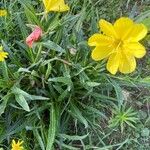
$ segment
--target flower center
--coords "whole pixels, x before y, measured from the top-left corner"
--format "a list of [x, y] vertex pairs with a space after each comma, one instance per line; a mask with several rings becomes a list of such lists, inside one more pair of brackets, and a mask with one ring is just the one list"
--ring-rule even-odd
[[120, 39], [118, 39], [114, 41], [114, 45], [116, 48], [117, 49], [123, 46], [123, 41]]
[[13, 147], [13, 150], [21, 150], [21, 149], [19, 145], [15, 145], [15, 147]]

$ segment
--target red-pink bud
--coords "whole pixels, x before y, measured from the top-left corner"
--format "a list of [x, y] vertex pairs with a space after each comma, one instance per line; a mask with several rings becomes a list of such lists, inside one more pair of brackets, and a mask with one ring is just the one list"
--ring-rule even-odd
[[26, 44], [31, 48], [32, 48], [33, 43], [37, 41], [38, 39], [39, 41], [39, 39], [42, 35], [42, 29], [40, 27], [36, 26], [32, 33], [26, 38]]

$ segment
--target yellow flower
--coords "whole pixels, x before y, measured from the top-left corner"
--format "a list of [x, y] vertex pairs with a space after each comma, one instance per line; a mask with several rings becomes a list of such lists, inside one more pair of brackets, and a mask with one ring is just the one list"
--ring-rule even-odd
[[54, 11], [59, 12], [68, 11], [69, 10], [69, 6], [65, 4], [64, 0], [43, 0], [43, 1], [45, 8], [46, 12]]
[[7, 15], [7, 11], [5, 10], [0, 9], [0, 16], [6, 16]]
[[146, 53], [145, 47], [138, 42], [145, 37], [147, 33], [147, 29], [143, 24], [139, 24], [135, 23], [130, 19], [125, 17], [122, 17], [116, 21], [113, 25], [110, 23], [102, 19], [99, 21], [99, 25], [101, 29], [102, 33], [97, 33], [93, 35], [89, 38], [88, 43], [91, 46], [95, 46], [94, 50], [92, 52], [92, 56], [93, 60], [97, 61], [101, 60], [105, 58], [108, 58], [107, 66], [107, 70], [112, 74], [116, 74], [118, 70], [122, 73], [127, 74], [125, 73], [130, 73], [134, 71], [136, 67], [136, 62], [135, 57], [138, 58], [142, 58]]
[[23, 150], [24, 149], [23, 146], [21, 146], [23, 143], [23, 141], [14, 142], [16, 141], [14, 140], [12, 140], [12, 149], [10, 150]]
[[3, 51], [3, 47], [1, 45], [0, 47], [0, 61], [4, 61], [5, 59], [6, 58], [7, 58], [8, 53]]

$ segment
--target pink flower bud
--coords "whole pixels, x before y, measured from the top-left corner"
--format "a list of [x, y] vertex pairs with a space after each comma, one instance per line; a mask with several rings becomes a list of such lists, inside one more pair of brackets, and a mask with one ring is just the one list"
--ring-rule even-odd
[[32, 48], [33, 43], [37, 41], [38, 39], [39, 41], [39, 39], [42, 35], [42, 29], [40, 27], [36, 26], [32, 33], [26, 38], [26, 44], [31, 48]]

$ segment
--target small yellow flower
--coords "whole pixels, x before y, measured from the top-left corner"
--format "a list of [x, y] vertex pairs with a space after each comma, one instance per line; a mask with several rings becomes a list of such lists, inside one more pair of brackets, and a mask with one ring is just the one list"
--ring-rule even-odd
[[16, 141], [14, 140], [12, 140], [12, 149], [10, 150], [23, 150], [24, 149], [22, 145], [23, 143], [23, 141], [14, 142]]
[[0, 61], [4, 61], [5, 59], [6, 57], [7, 59], [8, 53], [3, 51], [3, 47], [1, 45], [0, 48]]
[[116, 21], [113, 25], [110, 23], [102, 19], [99, 21], [99, 25], [101, 29], [102, 33], [97, 33], [93, 35], [89, 38], [88, 43], [91, 46], [95, 46], [94, 50], [92, 52], [92, 56], [93, 60], [97, 61], [101, 60], [105, 58], [108, 58], [107, 66], [107, 70], [112, 74], [116, 74], [118, 70], [122, 73], [127, 74], [125, 73], [130, 73], [134, 71], [136, 67], [136, 62], [135, 57], [138, 58], [142, 58], [146, 53], [145, 47], [141, 44], [138, 42], [145, 37], [147, 33], [147, 29], [143, 24], [139, 24], [135, 23], [130, 19], [126, 17], [122, 17]]
[[52, 11], [59, 12], [68, 11], [70, 9], [68, 5], [65, 4], [64, 0], [43, 0], [43, 1], [45, 8], [46, 12], [48, 12]]
[[5, 10], [0, 9], [0, 18], [2, 16], [6, 16], [7, 15], [7, 11]]

